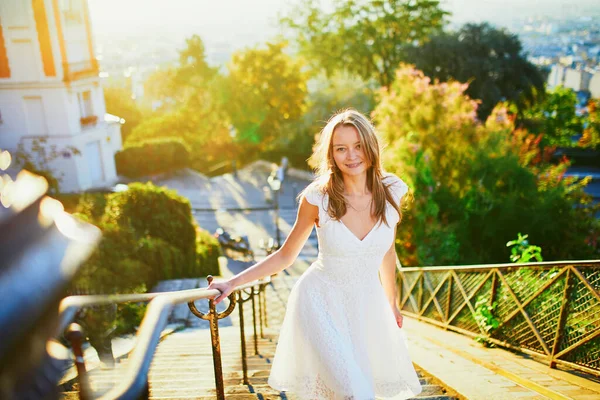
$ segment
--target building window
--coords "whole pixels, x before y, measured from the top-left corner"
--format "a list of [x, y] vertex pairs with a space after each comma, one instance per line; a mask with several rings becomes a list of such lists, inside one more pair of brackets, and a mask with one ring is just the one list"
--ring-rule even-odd
[[81, 117], [84, 118], [89, 117], [93, 115], [92, 105], [91, 92], [90, 90], [78, 93], [78, 99]]
[[94, 126], [97, 122], [97, 116], [93, 112], [91, 92], [90, 90], [78, 93], [78, 99], [81, 117], [80, 120], [82, 126]]
[[64, 17], [65, 25], [78, 25], [83, 23], [83, 19], [82, 0], [61, 0], [60, 7]]

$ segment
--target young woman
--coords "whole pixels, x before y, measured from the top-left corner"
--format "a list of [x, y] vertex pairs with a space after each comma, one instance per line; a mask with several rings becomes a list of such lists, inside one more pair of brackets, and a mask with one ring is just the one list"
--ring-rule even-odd
[[380, 160], [380, 145], [373, 126], [365, 116], [355, 110], [347, 110], [333, 115], [321, 133], [319, 144], [313, 156], [320, 162], [317, 177], [300, 195], [300, 204], [296, 221], [287, 239], [280, 249], [262, 261], [224, 282], [213, 282], [208, 288], [222, 291], [214, 302], [221, 302], [237, 286], [281, 271], [293, 263], [316, 224], [319, 246], [318, 258], [297, 281], [290, 294], [268, 383], [277, 390], [293, 392], [303, 399], [369, 400], [377, 398], [405, 399], [417, 395], [422, 389], [417, 375], [413, 367], [401, 332], [402, 316], [397, 307], [395, 238], [397, 225], [401, 219], [400, 201], [409, 188], [399, 177], [383, 171]]

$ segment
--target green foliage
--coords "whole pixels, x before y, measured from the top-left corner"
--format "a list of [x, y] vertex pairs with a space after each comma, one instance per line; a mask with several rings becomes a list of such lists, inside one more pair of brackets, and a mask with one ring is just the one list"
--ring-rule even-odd
[[143, 83], [144, 93], [144, 99], [145, 103], [152, 107], [153, 115], [161, 115], [172, 111], [179, 106], [184, 103], [185, 99], [184, 92], [178, 91], [175, 87], [175, 78], [177, 74], [177, 67], [171, 66], [158, 69], [150, 74]]
[[234, 53], [228, 67], [229, 72], [225, 95], [223, 101], [230, 119], [235, 129], [235, 141], [244, 145], [245, 152], [252, 157], [256, 157], [256, 150], [263, 151], [272, 148], [277, 141], [285, 137], [293, 121], [298, 120], [304, 111], [307, 91], [307, 76], [302, 70], [302, 64], [294, 60], [284, 52], [287, 43], [267, 43], [266, 47], [250, 49]]
[[538, 246], [530, 245], [527, 239], [528, 235], [522, 235], [519, 231], [518, 235], [518, 239], [510, 241], [506, 244], [507, 248], [513, 246], [511, 250], [511, 254], [510, 258], [511, 262], [520, 263], [526, 263], [530, 262], [534, 259], [539, 262], [543, 261], [541, 254], [542, 249]]
[[483, 126], [476, 118], [476, 103], [464, 94], [467, 86], [453, 81], [445, 83], [434, 82], [412, 67], [402, 67], [389, 91], [381, 91], [381, 100], [374, 113], [378, 128], [389, 146], [383, 157], [387, 168], [405, 179], [415, 193], [415, 202], [398, 234], [403, 247], [398, 249], [407, 265], [442, 265], [504, 262], [509, 256], [505, 243], [524, 229], [543, 248], [548, 259], [582, 259], [598, 257], [598, 221], [593, 215], [600, 207], [591, 205], [591, 198], [582, 191], [587, 182], [563, 177], [568, 164], [551, 165], [531, 134], [515, 128], [505, 108], [499, 106]]
[[174, 170], [187, 167], [190, 162], [190, 150], [183, 140], [175, 138], [164, 138], [160, 139], [148, 139], [136, 142], [129, 141], [126, 146], [115, 154], [115, 161], [118, 174], [133, 178], [142, 177]]
[[195, 276], [206, 276], [210, 275], [217, 276], [221, 275], [220, 267], [218, 261], [218, 257], [222, 255], [220, 246], [216, 238], [207, 231], [198, 227], [196, 229], [196, 244], [197, 264], [198, 274]]
[[319, 3], [313, 0], [304, 0], [281, 21], [282, 25], [295, 33], [302, 54], [310, 62], [330, 76], [339, 71], [346, 71], [359, 76], [366, 81], [375, 80], [382, 86], [387, 87], [394, 79], [394, 72], [402, 59], [402, 50], [416, 43], [422, 43], [432, 34], [438, 32], [445, 23], [444, 18], [449, 14], [440, 8], [440, 2], [435, 0], [416, 0], [412, 1], [398, 0], [357, 1], [337, 0], [333, 2], [333, 10], [325, 13]]
[[92, 294], [126, 293], [135, 288], [148, 282], [149, 267], [135, 258], [136, 240], [134, 232], [126, 227], [122, 227], [112, 224], [102, 223], [98, 226], [102, 231], [102, 239], [88, 260], [83, 264], [73, 285], [76, 290]]
[[466, 94], [472, 98], [481, 100], [481, 104], [478, 110], [478, 117], [483, 121], [488, 117], [495, 106], [501, 101], [514, 101], [521, 108], [536, 101], [538, 94], [544, 90], [545, 76], [537, 67], [530, 63], [522, 53], [522, 46], [517, 36], [503, 29], [497, 29], [486, 23], [481, 24], [467, 24], [455, 32], [442, 32], [431, 37], [429, 41], [406, 50], [404, 55], [406, 62], [410, 62], [432, 79], [436, 78], [442, 81], [456, 80], [462, 82], [470, 82]]
[[188, 270], [195, 265], [195, 247], [196, 235], [191, 213], [191, 206], [188, 199], [177, 195], [175, 191], [156, 186], [151, 183], [144, 184], [140, 183], [131, 183], [127, 191], [111, 194], [108, 199], [103, 222], [116, 225], [133, 231], [137, 240], [144, 237], [149, 236], [162, 239], [177, 248], [182, 252], [185, 264], [180, 267], [182, 272]]
[[53, 196], [54, 198], [62, 203], [65, 211], [72, 214], [76, 212], [82, 193], [59, 193]]
[[195, 274], [195, 263], [191, 265], [185, 258], [181, 250], [163, 239], [151, 236], [147, 236], [141, 238], [138, 242], [135, 255], [137, 259], [149, 266], [151, 273], [149, 279], [151, 287], [161, 280], [199, 276]]
[[173, 138], [183, 140], [190, 150], [190, 167], [205, 172], [216, 164], [228, 160], [233, 160], [240, 151], [240, 147], [233, 142], [231, 135], [231, 122], [226, 110], [227, 105], [223, 99], [227, 90], [227, 80], [218, 73], [217, 69], [210, 67], [206, 61], [204, 46], [199, 36], [195, 35], [186, 40], [186, 47], [180, 51], [180, 62], [178, 66], [155, 72], [144, 84], [150, 102], [161, 102], [162, 104], [152, 118], [147, 118], [133, 130], [125, 145], [146, 141], [150, 139]]
[[103, 232], [103, 238], [97, 248], [83, 266], [73, 286], [74, 290], [90, 293], [129, 293], [141, 287], [151, 288], [160, 280], [196, 277], [205, 276], [209, 274], [220, 275], [217, 259], [221, 255], [218, 241], [207, 232], [199, 228], [191, 216], [191, 208], [188, 200], [179, 196], [175, 192], [149, 184], [132, 183], [127, 191], [107, 195], [86, 193], [80, 196], [76, 215], [85, 221], [97, 224]]
[[310, 168], [307, 162], [312, 153], [315, 138], [333, 113], [345, 108], [351, 107], [369, 115], [375, 105], [375, 89], [358, 78], [351, 77], [346, 74], [337, 74], [329, 79], [323, 75], [314, 78], [311, 82], [312, 89], [308, 94], [306, 102], [306, 109], [302, 116], [298, 119], [287, 124], [286, 132], [273, 144], [273, 148], [261, 154], [261, 158], [274, 162], [278, 164], [283, 156], [287, 157], [292, 167], [309, 170]]
[[[136, 332], [143, 318], [147, 308], [147, 303], [123, 303], [117, 305], [117, 310], [116, 327], [114, 333], [116, 335], [121, 335]], [[143, 286], [135, 289], [130, 293], [145, 293], [146, 290]]]
[[186, 40], [186, 47], [180, 51], [179, 61], [180, 65], [174, 77], [174, 87], [181, 88], [189, 87], [201, 89], [217, 75], [217, 68], [211, 67], [207, 64], [205, 48], [201, 38], [197, 35], [193, 35]]
[[[221, 254], [217, 240], [207, 232], [198, 228], [191, 215], [191, 208], [188, 200], [178, 196], [175, 192], [147, 184], [133, 183], [127, 191], [112, 194], [88, 193], [68, 197], [69, 203], [78, 198], [79, 204], [69, 206], [78, 211], [75, 215], [88, 222], [97, 224], [104, 234], [98, 246], [81, 268], [70, 290], [72, 294], [142, 293], [153, 287], [159, 280], [198, 277], [209, 274], [220, 275], [217, 258]], [[87, 308], [79, 321], [84, 325], [91, 342], [100, 349], [108, 336], [133, 332], [140, 323], [146, 308], [146, 303], [128, 303], [112, 307], [97, 307]]]
[[132, 97], [131, 91], [126, 88], [114, 86], [104, 87], [104, 96], [106, 107], [106, 111], [111, 114], [115, 115], [125, 120], [125, 122], [121, 127], [121, 133], [122, 141], [125, 142], [132, 131], [138, 124], [142, 122], [144, 118], [144, 114]]
[[523, 111], [522, 116], [522, 121], [525, 128], [529, 131], [536, 134], [542, 134], [542, 145], [549, 146], [572, 147], [577, 146], [577, 142], [573, 143], [573, 138], [583, 132], [583, 119], [576, 115], [576, 110], [577, 98], [575, 92], [570, 89], [562, 87], [557, 87], [552, 90], [547, 92], [544, 100]]
[[599, 150], [600, 146], [600, 99], [590, 99], [588, 106], [589, 111], [583, 122], [584, 127], [583, 134], [578, 143], [579, 147], [588, 148]]
[[99, 222], [102, 216], [103, 216], [107, 201], [107, 194], [103, 193], [84, 193], [79, 196], [79, 200], [74, 212], [89, 216], [91, 222], [94, 223]]
[[[499, 303], [495, 302], [490, 303], [489, 299], [484, 296], [478, 296], [475, 305], [475, 319], [478, 325], [482, 327], [487, 335], [491, 336], [500, 325], [500, 321], [496, 314], [496, 309]], [[487, 346], [491, 346], [487, 339], [487, 337], [479, 335], [474, 340]]]

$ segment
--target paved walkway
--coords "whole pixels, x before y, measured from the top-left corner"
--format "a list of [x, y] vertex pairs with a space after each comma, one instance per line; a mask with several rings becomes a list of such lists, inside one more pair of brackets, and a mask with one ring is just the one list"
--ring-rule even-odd
[[433, 325], [410, 318], [405, 318], [404, 330], [408, 339], [410, 353], [413, 360], [419, 366], [439, 379], [458, 393], [468, 399], [518, 399], [522, 398], [596, 400], [600, 399], [600, 381], [593, 381], [565, 371], [554, 369], [525, 355], [521, 355], [499, 348], [485, 348], [471, 338], [451, 331], [446, 331]]

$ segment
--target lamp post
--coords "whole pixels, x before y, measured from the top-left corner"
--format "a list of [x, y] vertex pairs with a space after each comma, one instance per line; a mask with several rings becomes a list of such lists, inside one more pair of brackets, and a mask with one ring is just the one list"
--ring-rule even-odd
[[275, 220], [276, 234], [276, 245], [278, 249], [280, 246], [280, 241], [279, 218], [279, 191], [281, 188], [281, 182], [278, 178], [276, 174], [271, 174], [267, 180], [271, 189], [274, 193]]

